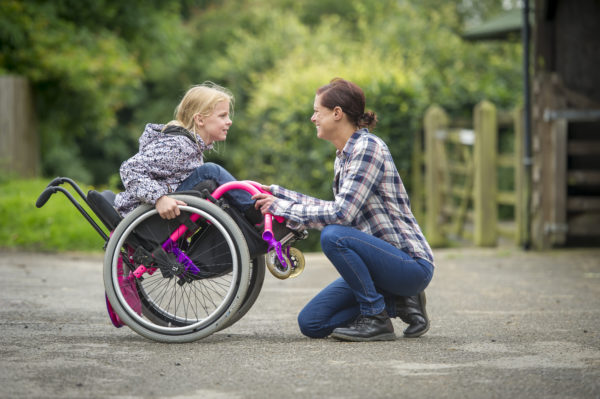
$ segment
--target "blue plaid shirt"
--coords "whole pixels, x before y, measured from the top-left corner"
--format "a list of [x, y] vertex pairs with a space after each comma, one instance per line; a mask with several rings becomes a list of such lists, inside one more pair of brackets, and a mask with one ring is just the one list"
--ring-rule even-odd
[[382, 140], [364, 128], [355, 132], [348, 141], [342, 151], [337, 150], [334, 170], [335, 176], [333, 185], [334, 201], [325, 201], [292, 191], [276, 185], [271, 186], [271, 190], [276, 199], [269, 209], [273, 214], [286, 218], [290, 227], [300, 227], [320, 229], [329, 224], [337, 224], [350, 226], [388, 242], [415, 258], [421, 258], [433, 263], [433, 253], [410, 209], [410, 201], [387, 146]]

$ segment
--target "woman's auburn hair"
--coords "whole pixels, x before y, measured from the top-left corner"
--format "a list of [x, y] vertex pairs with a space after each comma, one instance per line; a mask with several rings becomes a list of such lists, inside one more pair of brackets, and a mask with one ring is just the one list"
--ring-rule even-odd
[[317, 89], [316, 94], [320, 96], [320, 104], [330, 109], [334, 109], [338, 105], [354, 125], [360, 128], [365, 127], [370, 128], [374, 128], [377, 122], [377, 115], [372, 111], [365, 111], [365, 96], [363, 90], [357, 85], [352, 82], [339, 78], [334, 78], [329, 83]]

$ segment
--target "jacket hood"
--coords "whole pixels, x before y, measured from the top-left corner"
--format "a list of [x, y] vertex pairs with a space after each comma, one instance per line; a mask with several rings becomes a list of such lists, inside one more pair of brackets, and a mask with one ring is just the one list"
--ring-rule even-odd
[[165, 130], [165, 124], [156, 124], [148, 123], [139, 140], [140, 150], [142, 150], [147, 146], [157, 140], [164, 138], [166, 133], [171, 133], [167, 135], [183, 137], [186, 137], [186, 140], [190, 140], [196, 147], [196, 142], [200, 152], [213, 149], [213, 144], [206, 145], [200, 136], [198, 135], [194, 138], [194, 134], [182, 127], [169, 125]]
[[163, 135], [162, 131], [165, 125], [161, 124], [154, 124], [148, 123], [145, 127], [144, 131], [139, 139], [140, 149], [142, 149], [151, 143], [159, 139]]

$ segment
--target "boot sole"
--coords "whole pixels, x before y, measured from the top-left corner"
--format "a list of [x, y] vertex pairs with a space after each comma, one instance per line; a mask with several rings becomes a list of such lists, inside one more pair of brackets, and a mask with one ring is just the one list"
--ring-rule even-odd
[[429, 323], [426, 326], [426, 328], [420, 331], [410, 334], [408, 334], [404, 333], [404, 337], [409, 338], [416, 338], [421, 336], [428, 332], [430, 326]]
[[352, 336], [336, 333], [332, 333], [331, 336], [333, 338], [344, 341], [359, 342], [385, 341], [391, 341], [396, 340], [396, 336], [394, 332], [377, 335], [372, 337], [360, 337]]

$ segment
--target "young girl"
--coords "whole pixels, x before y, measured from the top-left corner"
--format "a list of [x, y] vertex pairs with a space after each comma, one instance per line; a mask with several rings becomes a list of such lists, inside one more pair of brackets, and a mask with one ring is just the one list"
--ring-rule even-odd
[[282, 216], [292, 224], [322, 229], [321, 244], [323, 251], [341, 275], [307, 304], [298, 317], [300, 329], [306, 336], [318, 338], [330, 335], [340, 340], [359, 341], [390, 340], [395, 339], [394, 329], [389, 317], [397, 316], [410, 325], [403, 331], [406, 337], [418, 337], [429, 329], [429, 321], [426, 314], [424, 290], [431, 280], [434, 269], [432, 252], [411, 212], [408, 197], [386, 144], [366, 129], [376, 124], [376, 115], [372, 112], [365, 112], [365, 96], [357, 85], [341, 79], [335, 79], [317, 90], [311, 121], [316, 125], [318, 137], [334, 144], [337, 149], [332, 201], [319, 200], [275, 185], [266, 188], [274, 194], [258, 194], [253, 197], [260, 211]]
[[[214, 142], [225, 140], [232, 122], [231, 117], [234, 99], [231, 93], [226, 89], [209, 81], [188, 90], [175, 110], [175, 119], [167, 124], [147, 124], [143, 133], [139, 140], [139, 152], [122, 164], [120, 168], [120, 174], [125, 190], [116, 196], [115, 207], [123, 217], [142, 203], [154, 204], [161, 217], [168, 219], [174, 218], [180, 215], [179, 205], [187, 205], [183, 202], [172, 198], [166, 195], [176, 191], [190, 190], [203, 181], [213, 180], [219, 185], [236, 180], [227, 170], [213, 163], [203, 163], [203, 151], [212, 149]], [[231, 190], [226, 195], [232, 204], [248, 215], [250, 220], [256, 220], [257, 213], [249, 194], [241, 190]]]

